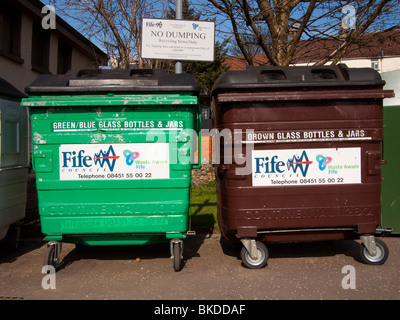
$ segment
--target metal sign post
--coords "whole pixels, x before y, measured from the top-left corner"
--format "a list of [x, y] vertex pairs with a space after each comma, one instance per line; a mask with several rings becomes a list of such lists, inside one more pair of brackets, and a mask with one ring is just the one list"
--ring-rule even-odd
[[[182, 20], [183, 18], [182, 0], [176, 0], [176, 19], [178, 20]], [[177, 61], [175, 65], [175, 73], [177, 74], [181, 74], [182, 72], [182, 63], [179, 61]]]

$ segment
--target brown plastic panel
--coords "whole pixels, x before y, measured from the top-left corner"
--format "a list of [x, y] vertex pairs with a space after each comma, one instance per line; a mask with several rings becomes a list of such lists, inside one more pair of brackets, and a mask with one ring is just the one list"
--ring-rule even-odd
[[[383, 138], [382, 98], [393, 96], [393, 91], [383, 90], [382, 83], [352, 86], [350, 80], [348, 85], [331, 87], [329, 83], [324, 86], [313, 87], [308, 85], [283, 88], [256, 87], [247, 86], [242, 88], [234, 85], [223, 90], [214, 89], [212, 104], [213, 127], [220, 131], [228, 128], [232, 133], [241, 129], [241, 141], [235, 145], [219, 143], [219, 164], [215, 164], [218, 199], [218, 221], [224, 236], [232, 240], [249, 237], [269, 241], [305, 241], [349, 238], [362, 234], [375, 233], [381, 218], [381, 146]], [[305, 150], [306, 154], [326, 150], [338, 150], [343, 154], [360, 154], [359, 168], [352, 170], [358, 182], [342, 184], [337, 182], [331, 184], [307, 183], [300, 185], [281, 184], [273, 185], [253, 185], [254, 162], [262, 163], [262, 170], [269, 174], [277, 174], [278, 179], [284, 179], [280, 175], [289, 173], [290, 160], [280, 162], [280, 167], [273, 167], [279, 161], [283, 159], [285, 154], [290, 154], [291, 150]], [[246, 166], [234, 160], [240, 156], [246, 157], [246, 164], [251, 163], [251, 174], [238, 174], [237, 169]], [[263, 155], [270, 155], [269, 161], [259, 160], [248, 151], [249, 144]], [[233, 162], [227, 163], [223, 152], [228, 152]], [[262, 183], [272, 183], [273, 177], [264, 179]], [[271, 158], [275, 153], [277, 157], [271, 165]], [[333, 178], [335, 169], [331, 169]], [[271, 167], [267, 169], [267, 162]]]

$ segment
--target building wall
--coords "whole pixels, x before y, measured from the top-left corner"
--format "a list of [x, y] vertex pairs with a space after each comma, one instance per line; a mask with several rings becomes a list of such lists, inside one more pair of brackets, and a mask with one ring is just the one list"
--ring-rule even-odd
[[400, 70], [396, 70], [394, 71], [386, 72], [382, 74], [382, 79], [386, 81], [385, 90], [394, 90], [395, 94], [395, 97], [391, 98], [387, 98], [383, 100], [384, 106], [390, 106], [399, 107], [400, 105]]
[[0, 56], [0, 76], [9, 82], [22, 92], [24, 92], [24, 88], [27, 83], [31, 83], [39, 74], [31, 70], [31, 54], [32, 28], [32, 20], [27, 15], [23, 14], [21, 18], [21, 57], [25, 62], [21, 64], [1, 55]]
[[[22, 64], [0, 54], [0, 76], [9, 82], [22, 92], [25, 92], [25, 87], [30, 85], [40, 74], [39, 72], [32, 70], [31, 58], [32, 38], [33, 18], [25, 13], [22, 13], [21, 20], [21, 58], [25, 61]], [[99, 66], [88, 56], [72, 45], [71, 65], [71, 69], [92, 68]], [[50, 35], [49, 71], [50, 73], [57, 74], [58, 42], [58, 34], [53, 30]]]
[[97, 65], [93, 60], [89, 59], [86, 55], [76, 48], [73, 47], [72, 50], [71, 65], [71, 69], [82, 69], [93, 68], [98, 67], [98, 63]]
[[[383, 57], [385, 58], [374, 59], [377, 63], [378, 67], [380, 73], [392, 71], [400, 69], [400, 57]], [[340, 62], [348, 65], [348, 67], [372, 67], [373, 59], [370, 59], [365, 58], [361, 59], [344, 59]]]
[[[385, 57], [381, 58], [374, 59], [368, 58], [346, 59], [342, 59], [339, 63], [344, 63], [350, 68], [370, 68], [375, 66], [380, 73], [398, 70], [400, 70], [400, 57]], [[314, 62], [309, 64], [304, 63], [294, 64], [298, 66], [314, 65]], [[329, 66], [329, 63], [325, 64]]]
[[50, 46], [49, 51], [50, 49], [49, 60], [49, 72], [55, 74], [57, 74], [57, 67], [58, 47], [58, 38], [54, 32], [53, 31], [50, 35]]
[[400, 57], [388, 57], [383, 59], [382, 65], [381, 72], [388, 72], [398, 70], [400, 70]]

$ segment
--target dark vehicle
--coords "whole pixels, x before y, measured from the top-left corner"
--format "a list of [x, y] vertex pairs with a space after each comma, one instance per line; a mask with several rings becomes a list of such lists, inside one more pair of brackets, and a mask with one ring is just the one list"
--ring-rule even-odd
[[25, 212], [27, 196], [27, 189], [29, 158], [28, 131], [28, 120], [27, 109], [20, 106], [20, 100], [26, 96], [4, 79], [0, 78], [0, 240], [5, 238], [11, 249], [17, 249], [20, 237], [20, 223], [25, 217]]

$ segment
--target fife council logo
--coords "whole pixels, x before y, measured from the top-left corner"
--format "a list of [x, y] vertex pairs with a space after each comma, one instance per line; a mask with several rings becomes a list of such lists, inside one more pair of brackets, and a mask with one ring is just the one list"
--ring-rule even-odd
[[296, 157], [296, 155], [294, 155], [290, 160], [289, 158], [287, 162], [287, 166], [288, 170], [292, 169], [295, 174], [299, 169], [304, 177], [306, 177], [309, 166], [311, 165], [313, 161], [309, 161], [306, 151], [304, 150], [300, 157]]
[[101, 150], [98, 152], [96, 152], [92, 155], [86, 154], [86, 150], [82, 149], [78, 151], [67, 151], [61, 152], [62, 160], [62, 168], [68, 168], [79, 169], [95, 167], [99, 167], [103, 169], [108, 168], [112, 172], [113, 172], [116, 162], [121, 156], [117, 156], [111, 144], [107, 150]]
[[255, 174], [283, 174], [287, 171], [291, 171], [295, 174], [301, 173], [303, 177], [306, 177], [309, 167], [313, 162], [309, 160], [307, 153], [304, 149], [300, 156], [294, 155], [285, 161], [280, 161], [278, 155], [274, 155], [271, 157], [255, 157]]
[[104, 153], [101, 149], [99, 153], [95, 154], [94, 160], [94, 164], [97, 165], [97, 163], [101, 167], [103, 168], [106, 163], [111, 172], [114, 170], [115, 162], [120, 157], [116, 155], [112, 146], [110, 146], [108, 150]]

